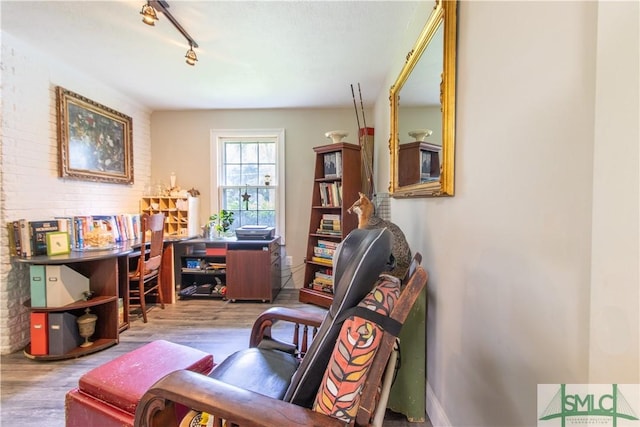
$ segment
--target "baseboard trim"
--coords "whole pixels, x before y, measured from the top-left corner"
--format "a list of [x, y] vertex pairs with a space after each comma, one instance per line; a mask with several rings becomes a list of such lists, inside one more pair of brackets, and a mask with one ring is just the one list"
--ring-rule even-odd
[[427, 414], [431, 423], [435, 427], [452, 427], [452, 425], [447, 417], [445, 412], [429, 383], [427, 381], [426, 388], [426, 406]]

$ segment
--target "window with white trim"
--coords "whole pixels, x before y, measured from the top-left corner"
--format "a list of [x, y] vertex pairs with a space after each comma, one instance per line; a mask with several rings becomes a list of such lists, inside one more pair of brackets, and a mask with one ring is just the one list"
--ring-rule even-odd
[[212, 141], [215, 145], [217, 172], [216, 177], [217, 185], [211, 186], [217, 190], [217, 194], [212, 196], [212, 201], [217, 200], [217, 209], [212, 209], [212, 213], [222, 209], [235, 213], [231, 230], [244, 225], [263, 225], [276, 227], [276, 235], [284, 236], [284, 180], [280, 178], [284, 176], [284, 130], [212, 130]]

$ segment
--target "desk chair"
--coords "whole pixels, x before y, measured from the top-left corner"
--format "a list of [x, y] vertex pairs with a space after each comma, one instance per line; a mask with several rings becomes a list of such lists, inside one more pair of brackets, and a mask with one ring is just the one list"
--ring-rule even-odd
[[[129, 307], [140, 307], [141, 309], [144, 323], [147, 323], [147, 308], [145, 299], [147, 295], [152, 293], [156, 295], [162, 309], [164, 309], [164, 304], [161, 283], [161, 264], [163, 248], [164, 219], [164, 215], [161, 213], [150, 215], [145, 213], [141, 215], [141, 253], [135, 270], [129, 272]], [[149, 247], [147, 250], [147, 243], [149, 243]], [[137, 301], [133, 304], [131, 301]]]

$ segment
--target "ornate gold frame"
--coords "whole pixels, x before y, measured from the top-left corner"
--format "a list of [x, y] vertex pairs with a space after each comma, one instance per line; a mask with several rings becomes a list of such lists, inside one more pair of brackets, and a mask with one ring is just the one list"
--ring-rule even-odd
[[[456, 78], [456, 47], [457, 25], [457, 1], [451, 0], [438, 0], [414, 47], [408, 54], [404, 65], [397, 79], [390, 89], [391, 119], [389, 147], [390, 151], [390, 182], [389, 191], [391, 196], [396, 198], [454, 196], [455, 132], [455, 100]], [[399, 186], [398, 169], [399, 140], [398, 123], [398, 104], [400, 91], [440, 25], [444, 25], [444, 47], [442, 80], [440, 84], [440, 94], [442, 113], [442, 160], [440, 181], [433, 182]]]
[[56, 88], [57, 106], [57, 127], [59, 155], [59, 177], [101, 182], [133, 184], [134, 180], [132, 134], [132, 118], [128, 116], [59, 86]]

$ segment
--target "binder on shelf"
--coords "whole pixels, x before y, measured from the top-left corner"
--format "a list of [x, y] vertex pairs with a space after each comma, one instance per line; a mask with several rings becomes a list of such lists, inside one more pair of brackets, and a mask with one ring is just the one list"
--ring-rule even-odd
[[30, 285], [31, 307], [47, 307], [46, 292], [46, 280], [45, 265], [30, 265]]
[[88, 278], [65, 265], [46, 265], [46, 307], [61, 307], [74, 302], [79, 301], [85, 298], [85, 293], [90, 290], [90, 282]]
[[61, 312], [48, 314], [49, 331], [48, 342], [49, 355], [64, 355], [80, 345], [83, 341], [79, 334], [78, 326], [76, 321], [77, 317], [68, 312]]
[[31, 337], [30, 352], [31, 355], [48, 355], [48, 334], [47, 313], [39, 312], [32, 312], [30, 315], [30, 339]]

